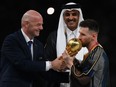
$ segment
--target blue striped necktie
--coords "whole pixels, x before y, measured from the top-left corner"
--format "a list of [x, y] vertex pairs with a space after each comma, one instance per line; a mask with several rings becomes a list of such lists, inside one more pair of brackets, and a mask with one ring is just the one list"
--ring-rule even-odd
[[28, 46], [31, 52], [31, 45], [34, 43], [32, 41], [28, 41]]
[[33, 42], [32, 41], [28, 41], [28, 45], [31, 50], [31, 46]]

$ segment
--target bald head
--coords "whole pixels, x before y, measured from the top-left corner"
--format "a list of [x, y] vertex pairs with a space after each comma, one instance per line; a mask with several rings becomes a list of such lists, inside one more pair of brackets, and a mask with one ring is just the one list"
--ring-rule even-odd
[[25, 21], [34, 21], [39, 18], [41, 19], [42, 17], [40, 13], [34, 10], [30, 10], [26, 12], [23, 16], [21, 22], [23, 23]]
[[26, 35], [31, 39], [36, 36], [39, 36], [40, 31], [43, 30], [43, 25], [42, 27], [43, 23], [43, 20], [42, 15], [38, 12], [34, 10], [30, 10], [28, 11], [24, 14], [22, 18], [21, 23], [22, 28], [21, 28]]

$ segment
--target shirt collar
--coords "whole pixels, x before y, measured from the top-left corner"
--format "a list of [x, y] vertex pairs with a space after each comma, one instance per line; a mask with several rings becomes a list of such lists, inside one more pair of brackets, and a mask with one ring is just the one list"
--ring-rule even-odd
[[76, 37], [77, 35], [77, 29], [76, 29], [73, 31], [71, 31], [68, 27], [66, 30], [68, 36], [73, 32]]
[[27, 36], [23, 30], [22, 28], [21, 31], [26, 41], [26, 42], [31, 41], [33, 42], [33, 39], [30, 40], [28, 36]]

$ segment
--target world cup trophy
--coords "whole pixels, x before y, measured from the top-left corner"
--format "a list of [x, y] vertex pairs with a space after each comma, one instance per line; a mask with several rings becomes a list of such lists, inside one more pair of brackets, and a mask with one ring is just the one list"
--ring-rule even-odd
[[[73, 38], [69, 40], [66, 46], [66, 48], [65, 48], [70, 57], [74, 57], [81, 49], [82, 48], [82, 44], [80, 40], [77, 38]], [[58, 59], [62, 60], [63, 64], [65, 65], [65, 63], [63, 57], [62, 56]], [[65, 68], [61, 69], [61, 71], [64, 71], [68, 69], [66, 66]]]
[[70, 39], [66, 46], [66, 49], [68, 53], [71, 57], [76, 55], [81, 49], [82, 48], [82, 44], [80, 40], [77, 38], [74, 38]]

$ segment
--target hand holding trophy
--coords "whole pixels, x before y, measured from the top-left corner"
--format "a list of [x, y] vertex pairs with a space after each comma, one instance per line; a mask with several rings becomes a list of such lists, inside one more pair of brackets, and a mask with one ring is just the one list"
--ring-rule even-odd
[[66, 49], [62, 55], [59, 59], [63, 61], [62, 62], [61, 71], [65, 71], [65, 70], [70, 68], [72, 65], [74, 58], [75, 55], [81, 50], [82, 46], [81, 41], [77, 38], [73, 38], [70, 40], [69, 41], [66, 46]]

